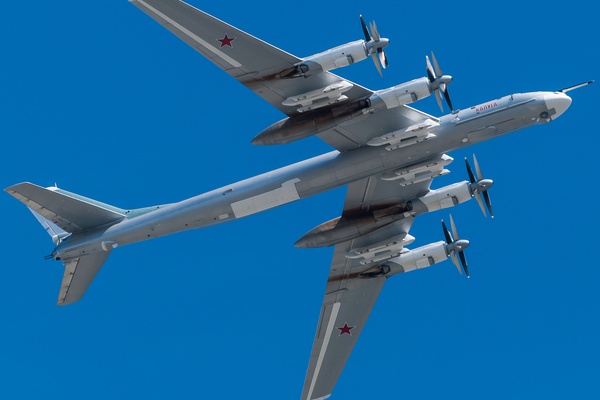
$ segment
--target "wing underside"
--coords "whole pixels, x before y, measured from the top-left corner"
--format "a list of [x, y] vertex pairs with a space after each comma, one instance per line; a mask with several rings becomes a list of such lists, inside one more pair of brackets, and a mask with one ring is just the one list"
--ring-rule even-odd
[[[179, 0], [129, 0], [135, 5], [160, 24], [231, 76], [289, 117], [300, 116], [300, 104], [306, 106], [303, 99], [315, 97], [321, 99], [316, 93], [328, 93], [333, 88], [341, 85], [346, 88], [343, 93], [345, 100], [320, 108], [318, 114], [311, 114], [316, 119], [321, 119], [323, 110], [333, 118], [347, 108], [351, 109], [371, 96], [374, 92], [330, 72], [322, 71], [304, 77], [288, 78], [281, 78], [283, 72], [298, 65], [303, 59], [286, 52], [198, 9]], [[370, 115], [365, 111], [365, 117], [355, 118], [321, 132], [318, 136], [339, 151], [346, 151], [364, 146], [373, 137], [404, 128], [434, 117], [405, 106], [401, 106], [393, 109], [379, 111], [374, 115]], [[304, 118], [310, 119], [306, 111]]]
[[[335, 119], [346, 105], [371, 104], [368, 100], [374, 92], [329, 72], [321, 72], [300, 77], [291, 77], [285, 72], [298, 66], [303, 60], [193, 7], [178, 0], [129, 0], [135, 5], [217, 66], [296, 122], [305, 119], [310, 123], [315, 123], [314, 116], [318, 114]], [[360, 335], [385, 281], [383, 262], [401, 251], [414, 218], [410, 215], [354, 239], [337, 244], [335, 248], [303, 391], [302, 399], [320, 399], [329, 397]], [[349, 119], [336, 119], [334, 126], [317, 130], [320, 138], [341, 152], [348, 151], [369, 145], [369, 142], [390, 132], [398, 132], [436, 118], [406, 106], [381, 109], [360, 109]], [[392, 206], [425, 194], [429, 191], [431, 178], [415, 180], [413, 184], [373, 176], [351, 183], [348, 188], [342, 219]], [[345, 89], [338, 103], [322, 105], [317, 114], [310, 114], [314, 103], [304, 104], [303, 99], [327, 100], [320, 94], [336, 87]]]
[[[302, 396], [303, 400], [326, 399], [332, 392], [353, 349], [384, 284], [386, 279], [382, 266], [386, 260], [399, 254], [414, 218], [409, 216], [352, 240], [337, 244], [335, 248], [308, 368]], [[367, 212], [385, 205], [406, 201], [426, 193], [429, 189], [431, 179], [407, 186], [402, 186], [392, 181], [385, 181], [374, 176], [349, 184], [342, 219], [347, 213]], [[371, 247], [379, 247], [381, 251], [364, 251]]]
[[[297, 114], [297, 106], [287, 106], [282, 103], [290, 97], [316, 90], [341, 82], [343, 78], [327, 72], [319, 73], [306, 78], [285, 79], [278, 77], [282, 72], [290, 69], [303, 60], [251, 35], [192, 6], [178, 0], [129, 0], [135, 5], [198, 52], [259, 96], [287, 115]], [[371, 91], [353, 83], [351, 88], [346, 94], [351, 100], [368, 96]]]

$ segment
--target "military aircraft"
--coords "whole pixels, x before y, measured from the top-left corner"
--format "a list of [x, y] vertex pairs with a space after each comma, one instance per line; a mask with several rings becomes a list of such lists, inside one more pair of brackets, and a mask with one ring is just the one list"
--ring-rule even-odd
[[[139, 8], [226, 72], [287, 116], [263, 130], [251, 142], [257, 145], [285, 144], [315, 135], [333, 147], [333, 151], [175, 203], [128, 210], [119, 208], [54, 187], [45, 188], [29, 183], [16, 184], [4, 190], [26, 205], [51, 236], [55, 247], [48, 259], [61, 260], [65, 268], [57, 304], [66, 305], [80, 300], [101, 267], [113, 250], [118, 247], [190, 229], [201, 228], [242, 218], [347, 184], [346, 198], [341, 216], [314, 228], [296, 241], [298, 247], [334, 246], [333, 256], [301, 399], [323, 399], [330, 396], [387, 278], [394, 275], [424, 268], [450, 258], [461, 272], [469, 273], [464, 251], [470, 242], [459, 238], [455, 224], [450, 216], [449, 227], [442, 221], [444, 240], [409, 250], [407, 246], [416, 239], [408, 234], [414, 219], [421, 214], [451, 207], [475, 198], [484, 214], [493, 212], [488, 190], [494, 182], [484, 177], [475, 157], [473, 170], [467, 160], [465, 164], [469, 179], [437, 189], [430, 188], [433, 178], [449, 173], [445, 167], [454, 160], [446, 153], [534, 125], [549, 123], [563, 114], [572, 102], [567, 92], [592, 82], [587, 82], [560, 90], [513, 94], [461, 110], [454, 109], [448, 89], [453, 77], [443, 74], [434, 55], [426, 58], [426, 76], [386, 89], [373, 91], [328, 72], [372, 57], [379, 74], [389, 65], [385, 50], [389, 40], [381, 37], [374, 22], [369, 26], [360, 18], [364, 38], [311, 56], [301, 58], [285, 52], [179, 0], [130, 0]], [[445, 101], [452, 112], [439, 118], [407, 106], [433, 94], [441, 110]]]

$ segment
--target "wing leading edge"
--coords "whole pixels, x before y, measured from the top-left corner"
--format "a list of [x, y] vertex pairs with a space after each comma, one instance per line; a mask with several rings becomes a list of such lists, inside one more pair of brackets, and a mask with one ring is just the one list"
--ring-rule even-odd
[[[340, 83], [344, 79], [327, 72], [319, 73], [306, 78], [284, 79], [279, 76], [283, 71], [289, 70], [302, 61], [302, 59], [284, 51], [204, 12], [188, 4], [178, 0], [131, 0], [129, 1], [231, 76], [250, 89], [259, 96], [287, 115], [297, 114], [297, 106], [282, 104], [288, 99], [299, 94], [321, 89], [331, 85]], [[347, 95], [351, 99], [365, 98], [373, 92], [353, 83]]]
[[[345, 151], [365, 146], [371, 138], [402, 129], [434, 117], [405, 106], [401, 106], [394, 109], [379, 111], [374, 115], [370, 115], [368, 109], [363, 109], [364, 113], [343, 123], [338, 123], [340, 115], [372, 96], [375, 92], [327, 71], [323, 71], [304, 77], [282, 78], [282, 73], [296, 67], [303, 59], [282, 50], [196, 8], [179, 0], [129, 0], [133, 4], [216, 65], [290, 118], [289, 125], [295, 126], [314, 125], [315, 121], [323, 118], [337, 121], [334, 128], [326, 127], [316, 129], [313, 133], [338, 150]], [[299, 112], [305, 97], [310, 98], [311, 94], [326, 92], [340, 86], [346, 88], [343, 92], [345, 100], [314, 111]], [[284, 124], [288, 120], [282, 120], [275, 124]]]

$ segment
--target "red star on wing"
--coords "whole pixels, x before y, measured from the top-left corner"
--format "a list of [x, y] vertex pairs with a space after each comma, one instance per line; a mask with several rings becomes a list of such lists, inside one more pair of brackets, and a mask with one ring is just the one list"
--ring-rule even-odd
[[232, 47], [232, 46], [231, 42], [237, 38], [229, 38], [227, 34], [226, 33], [223, 39], [217, 39], [220, 43], [221, 41], [221, 47], [227, 46]]
[[348, 326], [348, 325], [346, 322], [343, 327], [338, 327], [336, 328], [340, 330], [340, 336], [344, 334], [347, 334], [352, 335], [351, 330], [356, 327], [352, 326]]

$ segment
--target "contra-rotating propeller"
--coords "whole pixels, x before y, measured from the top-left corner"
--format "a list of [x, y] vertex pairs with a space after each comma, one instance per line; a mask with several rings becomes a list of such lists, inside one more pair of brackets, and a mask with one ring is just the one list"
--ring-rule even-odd
[[465, 162], [470, 182], [470, 190], [480, 207], [485, 217], [486, 213], [481, 196], [483, 196], [483, 200], [484, 200], [491, 217], [494, 218], [491, 201], [489, 196], [488, 189], [492, 187], [494, 183], [492, 179], [484, 179], [481, 172], [476, 156], [473, 154], [474, 165], [475, 165], [476, 176], [475, 177], [466, 156], [465, 158]]
[[383, 38], [380, 37], [377, 27], [374, 21], [369, 24], [372, 35], [370, 33], [361, 14], [360, 17], [361, 23], [366, 42], [365, 43], [367, 54], [371, 56], [380, 76], [382, 76], [382, 72], [381, 67], [386, 68], [389, 64], [384, 48], [389, 44], [389, 39]]
[[434, 93], [438, 104], [443, 113], [443, 107], [440, 92], [441, 91], [451, 111], [454, 111], [448, 90], [447, 85], [452, 82], [452, 76], [443, 74], [433, 52], [430, 55], [432, 55], [433, 66], [428, 56], [426, 56], [427, 69], [427, 74], [431, 89]]
[[452, 215], [450, 215], [450, 222], [452, 231], [452, 235], [442, 219], [442, 223], [446, 244], [446, 250], [452, 261], [461, 275], [463, 275], [457, 258], [457, 254], [463, 269], [468, 279], [470, 277], [466, 258], [463, 251], [469, 246], [470, 242], [464, 239], [460, 239], [453, 220]]

